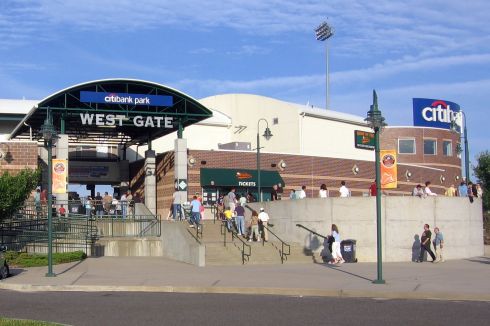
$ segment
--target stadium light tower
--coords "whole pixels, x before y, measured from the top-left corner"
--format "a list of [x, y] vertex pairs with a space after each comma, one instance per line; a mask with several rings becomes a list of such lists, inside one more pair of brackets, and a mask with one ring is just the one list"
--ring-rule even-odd
[[328, 39], [334, 35], [334, 31], [333, 27], [328, 24], [327, 22], [323, 22], [315, 29], [316, 37], [317, 41], [326, 41], [326, 97], [326, 108], [328, 111], [329, 107], [329, 100], [330, 102], [329, 95], [329, 54]]

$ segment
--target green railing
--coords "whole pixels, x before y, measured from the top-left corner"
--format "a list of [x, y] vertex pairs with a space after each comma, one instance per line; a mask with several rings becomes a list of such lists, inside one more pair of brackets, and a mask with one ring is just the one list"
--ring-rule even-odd
[[[230, 231], [226, 226], [226, 221], [222, 221], [221, 228], [221, 233], [223, 236], [223, 240], [225, 248], [227, 243], [226, 236], [227, 232], [231, 233], [231, 241], [240, 251], [241, 252], [242, 264], [245, 264], [245, 261], [249, 261], [250, 260], [251, 252], [251, 246], [245, 242], [242, 238], [241, 239], [233, 228]], [[236, 239], [238, 239], [241, 243], [241, 248], [240, 248], [236, 245], [234, 241]]]
[[[274, 233], [268, 226], [262, 225], [263, 228], [267, 230], [269, 234], [273, 235], [274, 237], [280, 241], [281, 245], [281, 249], [278, 248], [274, 242], [271, 242], [272, 246], [274, 246], [279, 252], [281, 258], [281, 262], [282, 264], [287, 260], [287, 256], [290, 255], [290, 245], [285, 242]], [[265, 238], [263, 234], [262, 236], [262, 244], [264, 247], [265, 243]], [[288, 250], [286, 252], [285, 248], [286, 249]]]
[[[0, 223], [0, 239], [3, 245], [7, 246], [9, 250], [36, 252], [47, 252], [48, 240], [48, 226], [47, 219], [43, 218], [37, 219], [16, 219], [6, 220]], [[89, 248], [91, 249], [97, 239], [97, 230], [92, 221], [86, 218], [80, 219], [72, 218], [68, 219], [55, 217], [52, 221], [53, 231], [53, 252], [61, 252], [81, 250], [89, 254]]]

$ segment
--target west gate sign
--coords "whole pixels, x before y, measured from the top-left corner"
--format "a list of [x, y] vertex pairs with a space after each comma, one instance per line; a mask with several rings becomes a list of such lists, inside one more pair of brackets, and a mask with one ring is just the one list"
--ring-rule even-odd
[[[80, 91], [80, 101], [87, 103], [98, 103], [120, 105], [151, 106], [169, 106], [173, 105], [173, 97], [164, 95], [155, 95], [124, 93], [112, 93], [102, 92]], [[174, 127], [173, 122], [173, 117], [161, 116], [145, 116], [139, 115], [135, 116], [130, 119], [124, 115], [96, 113], [80, 113], [80, 118], [82, 125], [109, 126], [122, 126], [125, 121], [131, 121], [135, 127], [156, 128], [166, 128], [170, 129]]]

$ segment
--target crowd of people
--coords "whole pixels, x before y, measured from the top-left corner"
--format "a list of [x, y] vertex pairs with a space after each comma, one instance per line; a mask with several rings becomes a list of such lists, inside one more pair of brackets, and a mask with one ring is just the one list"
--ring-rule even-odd
[[[474, 198], [482, 198], [483, 194], [483, 189], [480, 183], [476, 183], [468, 182], [468, 184], [463, 180], [457, 188], [452, 183], [445, 191], [444, 195], [448, 197], [468, 197], [471, 204], [474, 200]], [[412, 195], [417, 196], [421, 198], [432, 196], [439, 196], [430, 189], [431, 182], [426, 180], [424, 188], [421, 184], [416, 185], [416, 186], [413, 190]]]

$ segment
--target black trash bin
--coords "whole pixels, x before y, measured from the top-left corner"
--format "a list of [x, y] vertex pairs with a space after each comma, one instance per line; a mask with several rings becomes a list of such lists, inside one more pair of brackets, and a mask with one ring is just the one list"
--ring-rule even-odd
[[357, 262], [356, 253], [356, 240], [348, 239], [347, 240], [343, 240], [340, 245], [341, 249], [341, 253], [344, 260], [348, 263], [355, 263]]

